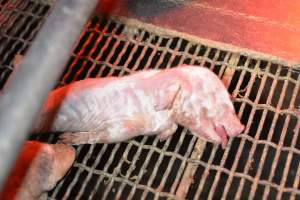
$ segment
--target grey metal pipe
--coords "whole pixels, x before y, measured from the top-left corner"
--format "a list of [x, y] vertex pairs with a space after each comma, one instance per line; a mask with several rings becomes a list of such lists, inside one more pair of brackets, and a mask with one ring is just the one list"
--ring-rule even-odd
[[56, 3], [54, 8], [47, 20], [28, 51], [16, 73], [12, 73], [13, 77], [11, 82], [5, 90], [3, 95], [0, 100], [0, 153], [1, 157], [0, 166], [0, 188], [2, 188], [5, 180], [10, 170], [11, 165], [13, 164], [21, 146], [26, 138], [35, 119], [46, 98], [49, 91], [54, 87], [55, 83], [63, 71], [73, 46], [76, 40], [79, 36], [85, 23], [96, 6], [97, 0], [61, 0]]

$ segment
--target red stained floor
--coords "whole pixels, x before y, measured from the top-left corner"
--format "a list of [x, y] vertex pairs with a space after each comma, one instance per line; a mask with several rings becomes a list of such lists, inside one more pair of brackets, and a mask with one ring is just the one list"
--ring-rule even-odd
[[143, 1], [137, 0], [102, 0], [99, 7], [99, 11], [104, 8], [115, 15], [119, 15], [129, 17], [136, 18], [144, 22], [198, 36], [203, 38], [230, 44], [241, 47], [273, 55], [296, 62], [300, 62], [300, 0], [245, 0], [241, 1], [233, 0], [187, 0], [183, 1], [175, 0], [164, 1], [158, 0], [147, 0]]

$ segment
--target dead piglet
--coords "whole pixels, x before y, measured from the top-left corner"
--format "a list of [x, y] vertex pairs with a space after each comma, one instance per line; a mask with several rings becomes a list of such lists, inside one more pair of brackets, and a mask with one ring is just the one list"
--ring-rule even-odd
[[61, 141], [68, 144], [101, 143], [109, 143], [120, 142], [141, 135], [157, 135], [162, 140], [166, 139], [175, 132], [179, 124], [191, 130], [194, 135], [225, 147], [228, 136], [235, 136], [242, 132], [244, 127], [236, 115], [228, 93], [220, 79], [212, 72], [205, 68], [193, 66], [182, 66], [164, 70], [155, 70], [141, 71], [128, 76], [117, 78], [98, 78], [82, 80], [60, 88], [51, 92], [35, 127], [36, 132], [50, 131], [59, 132], [67, 132], [60, 136]]

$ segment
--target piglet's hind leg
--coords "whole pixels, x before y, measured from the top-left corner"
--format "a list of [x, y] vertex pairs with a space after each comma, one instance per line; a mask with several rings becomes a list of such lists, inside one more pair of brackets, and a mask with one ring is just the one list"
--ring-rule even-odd
[[107, 131], [101, 131], [99, 132], [66, 132], [59, 136], [59, 142], [67, 144], [79, 145], [80, 144], [86, 144], [103, 143], [107, 143], [109, 142], [107, 136], [109, 135], [105, 132]]

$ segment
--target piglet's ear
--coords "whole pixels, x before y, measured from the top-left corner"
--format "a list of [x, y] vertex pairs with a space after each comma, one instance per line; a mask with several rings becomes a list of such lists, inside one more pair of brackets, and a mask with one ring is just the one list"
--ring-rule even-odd
[[168, 109], [167, 110], [171, 109], [176, 98], [181, 88], [181, 85], [179, 81], [172, 81], [170, 82], [162, 85], [162, 86], [159, 90], [158, 94], [159, 93], [155, 107], [155, 110], [159, 111]]

